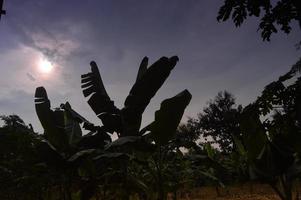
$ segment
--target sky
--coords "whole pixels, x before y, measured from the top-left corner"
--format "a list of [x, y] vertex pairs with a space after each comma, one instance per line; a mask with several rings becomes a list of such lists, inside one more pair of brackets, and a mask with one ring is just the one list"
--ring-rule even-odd
[[[263, 42], [257, 29], [259, 22], [257, 18], [249, 18], [240, 28], [236, 28], [232, 22], [218, 23], [216, 19], [217, 11], [224, 1], [198, 0], [76, 0], [5, 0], [4, 7], [7, 11], [7, 15], [3, 16], [0, 23], [0, 114], [17, 114], [27, 123], [32, 123], [36, 131], [42, 132], [41, 126], [36, 115], [34, 107], [34, 96], [35, 88], [39, 86], [45, 86], [53, 108], [69, 100], [73, 108], [93, 123], [101, 124], [88, 105], [81, 91], [80, 84], [80, 75], [89, 72], [90, 68], [89, 64], [91, 60], [95, 60], [99, 67], [107, 92], [118, 107], [122, 108], [125, 99], [136, 78], [138, 67], [143, 57], [148, 56], [151, 64], [163, 56], [169, 56], [177, 55], [180, 60], [163, 86], [153, 99], [143, 115], [143, 125], [150, 123], [154, 118], [154, 112], [159, 108], [162, 101], [175, 95], [185, 89], [189, 90], [192, 95], [192, 99], [184, 114], [183, 121], [189, 117], [195, 117], [219, 91], [227, 90], [234, 94], [238, 104], [246, 105], [256, 99], [266, 85], [288, 71], [301, 55], [301, 50], [296, 49], [295, 44], [299, 42], [301, 33], [297, 25], [289, 35], [278, 33], [271, 38], [271, 42]], [[42, 61], [51, 63], [53, 67], [49, 74], [41, 71], [40, 66]]]

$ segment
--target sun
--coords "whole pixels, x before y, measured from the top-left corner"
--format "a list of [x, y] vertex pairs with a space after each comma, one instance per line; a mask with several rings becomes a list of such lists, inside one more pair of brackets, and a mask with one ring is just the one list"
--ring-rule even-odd
[[49, 61], [45, 59], [41, 59], [38, 64], [38, 67], [41, 72], [46, 74], [50, 73], [53, 69], [53, 64]]

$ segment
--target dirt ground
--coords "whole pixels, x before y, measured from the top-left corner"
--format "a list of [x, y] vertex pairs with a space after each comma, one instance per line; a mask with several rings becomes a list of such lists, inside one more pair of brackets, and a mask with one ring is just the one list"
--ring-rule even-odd
[[[224, 189], [223, 188], [219, 188], [219, 196], [217, 193], [216, 188], [212, 187], [204, 187], [192, 190], [191, 192], [184, 191], [177, 195], [179, 196], [179, 200], [281, 200], [268, 185], [260, 184], [251, 184], [247, 183], [249, 184], [231, 186]], [[167, 198], [170, 199], [172, 198]]]

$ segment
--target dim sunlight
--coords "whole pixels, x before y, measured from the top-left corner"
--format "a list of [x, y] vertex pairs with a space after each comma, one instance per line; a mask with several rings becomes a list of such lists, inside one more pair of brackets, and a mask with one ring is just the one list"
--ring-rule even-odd
[[38, 64], [39, 71], [46, 74], [52, 73], [51, 72], [53, 69], [53, 64], [51, 62], [44, 58], [40, 59], [40, 60]]

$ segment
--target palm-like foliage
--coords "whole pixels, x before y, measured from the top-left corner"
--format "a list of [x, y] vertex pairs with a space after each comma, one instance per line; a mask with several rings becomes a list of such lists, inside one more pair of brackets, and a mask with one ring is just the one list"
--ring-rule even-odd
[[[179, 59], [175, 56], [170, 58], [163, 57], [147, 68], [148, 59], [144, 57], [139, 69], [136, 81], [125, 101], [124, 108], [118, 109], [108, 95], [106, 91], [97, 66], [95, 62], [91, 62], [91, 72], [82, 76], [82, 86], [84, 96], [89, 98], [88, 103], [95, 113], [102, 121], [102, 126], [95, 126], [71, 108], [69, 103], [62, 104], [59, 108], [52, 110], [46, 91], [43, 87], [37, 88], [35, 96], [36, 111], [44, 130], [45, 140], [41, 141], [39, 147], [41, 155], [48, 155], [43, 160], [49, 168], [58, 171], [63, 181], [56, 183], [64, 189], [63, 196], [71, 200], [74, 190], [78, 191], [82, 199], [89, 199], [100, 190], [105, 193], [109, 193], [118, 187], [122, 198], [128, 198], [132, 191], [146, 193], [146, 185], [130, 171], [135, 166], [146, 166], [149, 157], [172, 139], [186, 107], [190, 102], [191, 94], [186, 90], [173, 97], [162, 102], [161, 107], [155, 114], [155, 121], [140, 131], [142, 114], [152, 98], [167, 78]], [[115, 131], [120, 138], [112, 142], [109, 135]], [[86, 135], [82, 135], [80, 124], [86, 129], [92, 131]]]

